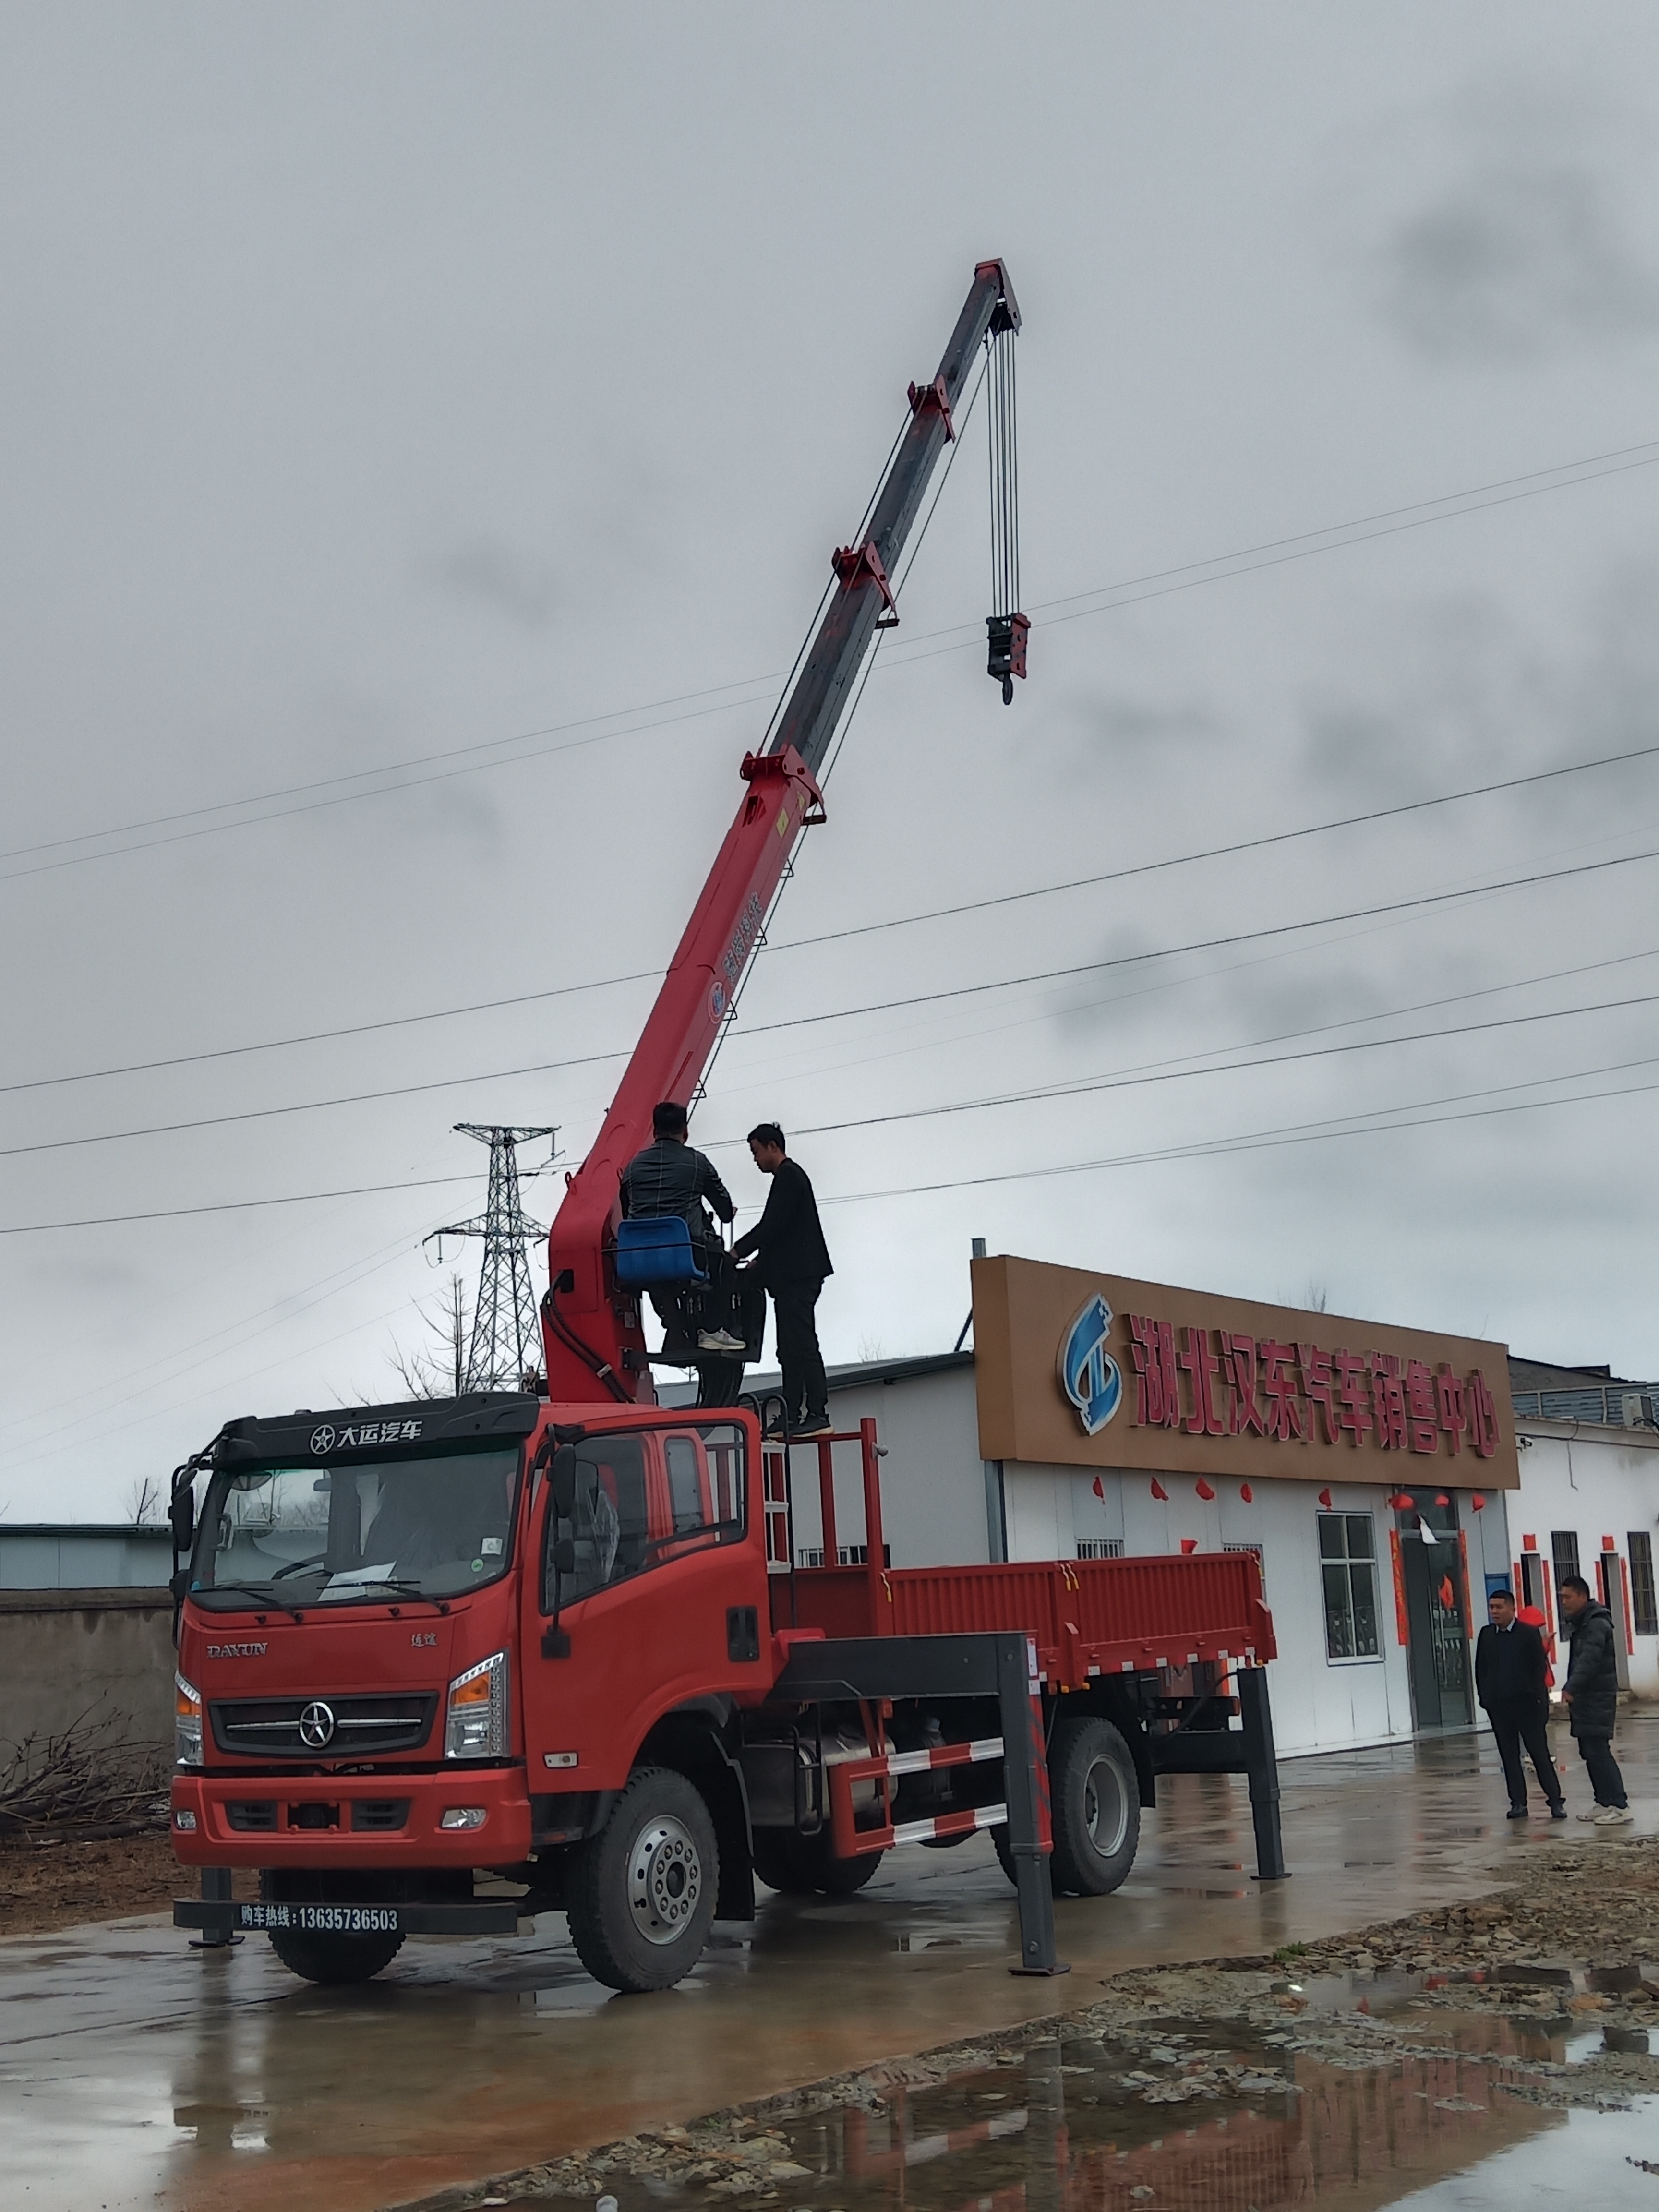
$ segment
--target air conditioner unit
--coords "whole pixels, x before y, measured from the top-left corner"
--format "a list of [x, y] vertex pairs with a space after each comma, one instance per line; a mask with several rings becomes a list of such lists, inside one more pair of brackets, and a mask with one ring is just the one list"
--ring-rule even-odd
[[1644, 1401], [1643, 1394], [1637, 1392], [1622, 1393], [1620, 1402], [1623, 1425], [1627, 1429], [1636, 1429], [1652, 1425]]

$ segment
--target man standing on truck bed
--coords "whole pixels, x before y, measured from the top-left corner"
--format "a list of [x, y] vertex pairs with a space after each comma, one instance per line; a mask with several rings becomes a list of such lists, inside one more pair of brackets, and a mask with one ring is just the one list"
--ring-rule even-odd
[[773, 1180], [759, 1223], [732, 1246], [733, 1258], [740, 1260], [757, 1252], [761, 1279], [772, 1297], [788, 1435], [806, 1439], [831, 1434], [827, 1403], [827, 1380], [816, 1328], [815, 1308], [825, 1279], [833, 1272], [810, 1179], [799, 1164], [787, 1157], [784, 1133], [775, 1122], [763, 1122], [751, 1130], [747, 1139], [757, 1167]]

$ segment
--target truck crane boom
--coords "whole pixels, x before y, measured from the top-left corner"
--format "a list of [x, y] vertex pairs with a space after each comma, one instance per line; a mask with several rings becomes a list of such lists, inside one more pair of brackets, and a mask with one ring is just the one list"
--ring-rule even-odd
[[1019, 312], [1002, 261], [981, 262], [934, 379], [909, 387], [910, 415], [876, 496], [861, 543], [834, 552], [834, 592], [763, 754], [746, 753], [738, 771], [747, 788], [680, 941], [597, 1139], [573, 1176], [550, 1233], [550, 1287], [542, 1306], [549, 1394], [553, 1401], [591, 1401], [598, 1388], [617, 1401], [656, 1401], [637, 1306], [617, 1296], [611, 1268], [622, 1169], [650, 1139], [652, 1109], [661, 1100], [690, 1105], [757, 945], [763, 921], [804, 829], [824, 819], [818, 780], [879, 622], [896, 611], [892, 578], [944, 449], [977, 349], [987, 337], [1018, 331]]

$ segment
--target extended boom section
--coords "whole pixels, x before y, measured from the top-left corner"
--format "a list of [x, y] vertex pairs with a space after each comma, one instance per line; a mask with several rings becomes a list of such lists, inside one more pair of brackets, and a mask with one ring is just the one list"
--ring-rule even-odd
[[550, 1287], [543, 1310], [550, 1396], [577, 1403], [602, 1393], [617, 1401], [656, 1401], [636, 1300], [619, 1295], [611, 1260], [622, 1168], [650, 1139], [652, 1108], [663, 1100], [690, 1105], [756, 948], [765, 917], [804, 828], [824, 817], [817, 781], [879, 622], [894, 613], [893, 575], [945, 447], [976, 351], [989, 333], [1018, 330], [1019, 313], [1001, 261], [981, 262], [937, 372], [930, 383], [909, 386], [910, 412], [859, 544], [834, 553], [835, 591], [783, 705], [767, 753], [745, 756], [740, 772], [749, 788], [702, 892], [598, 1138], [570, 1184], [550, 1236]]

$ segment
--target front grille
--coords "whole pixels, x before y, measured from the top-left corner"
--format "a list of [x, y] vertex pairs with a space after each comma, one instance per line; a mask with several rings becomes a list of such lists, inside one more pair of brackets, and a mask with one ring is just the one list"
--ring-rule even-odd
[[[307, 1697], [210, 1702], [210, 1711], [215, 1744], [221, 1752], [243, 1757], [319, 1759], [416, 1750], [426, 1742], [438, 1704], [435, 1692], [388, 1695]], [[326, 1706], [333, 1725], [323, 1741], [317, 1741], [318, 1706]], [[307, 1733], [302, 1733], [301, 1718], [308, 1714]]]
[[276, 1831], [277, 1825], [277, 1806], [276, 1801], [227, 1801], [225, 1809], [228, 1824], [234, 1832], [258, 1832]]

